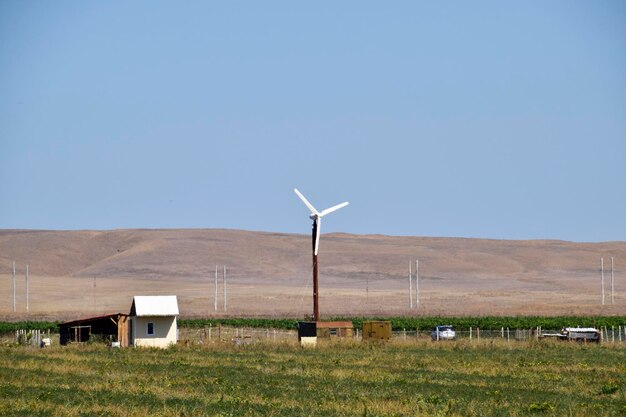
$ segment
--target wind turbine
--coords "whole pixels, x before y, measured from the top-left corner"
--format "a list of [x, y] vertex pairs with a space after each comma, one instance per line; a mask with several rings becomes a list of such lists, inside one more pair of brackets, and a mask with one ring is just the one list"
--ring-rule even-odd
[[317, 259], [321, 225], [321, 218], [326, 215], [348, 205], [349, 203], [345, 202], [326, 209], [320, 212], [318, 212], [312, 204], [294, 187], [294, 191], [311, 212], [310, 219], [313, 220], [312, 231], [313, 270], [313, 286], [314, 308], [314, 321], [319, 321], [318, 290], [318, 264]]

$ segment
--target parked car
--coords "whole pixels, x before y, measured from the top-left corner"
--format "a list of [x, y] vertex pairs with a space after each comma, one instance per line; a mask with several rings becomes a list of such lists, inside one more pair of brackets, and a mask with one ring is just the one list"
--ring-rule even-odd
[[562, 332], [568, 340], [587, 342], [587, 341], [599, 343], [601, 339], [600, 331], [594, 328], [583, 328], [577, 327], [575, 328], [563, 328]]
[[437, 325], [431, 333], [431, 337], [433, 341], [442, 340], [452, 340], [456, 339], [456, 333], [451, 325]]

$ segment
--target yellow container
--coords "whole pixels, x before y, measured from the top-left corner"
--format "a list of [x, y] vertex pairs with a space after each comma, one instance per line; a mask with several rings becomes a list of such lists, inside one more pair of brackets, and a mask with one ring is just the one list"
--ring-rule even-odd
[[391, 339], [392, 330], [390, 321], [363, 321], [362, 338], [364, 340], [387, 340]]

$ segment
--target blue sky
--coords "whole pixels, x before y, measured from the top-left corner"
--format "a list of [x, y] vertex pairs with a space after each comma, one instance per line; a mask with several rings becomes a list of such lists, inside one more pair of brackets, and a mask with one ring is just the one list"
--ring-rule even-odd
[[435, 2], [310, 2], [12, 1], [0, 1], [0, 228], [77, 229], [150, 228], [231, 228], [308, 234], [310, 227], [306, 209], [292, 191], [296, 186], [320, 209], [348, 200], [351, 205], [327, 217], [322, 230], [366, 234], [480, 237], [502, 239], [552, 238], [579, 241], [626, 240], [626, 1]]

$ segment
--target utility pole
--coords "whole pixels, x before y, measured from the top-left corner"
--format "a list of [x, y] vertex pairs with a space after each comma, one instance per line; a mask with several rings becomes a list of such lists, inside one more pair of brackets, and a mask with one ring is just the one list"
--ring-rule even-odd
[[419, 305], [419, 260], [416, 259], [416, 280], [415, 278], [416, 286], [416, 309], [418, 309]]
[[611, 304], [614, 304], [614, 259], [615, 258], [611, 257]]
[[412, 262], [410, 259], [409, 262], [409, 302], [410, 300], [409, 307], [411, 311], [413, 308], [413, 304], [412, 279], [412, 275], [411, 266]]
[[604, 281], [604, 269], [603, 256], [601, 259], [601, 304], [604, 305], [605, 305], [605, 300]]
[[313, 293], [314, 321], [317, 322], [319, 321], [319, 314], [318, 291], [318, 256], [315, 251], [317, 232], [318, 222], [316, 218], [313, 222], [312, 231], [312, 238], [313, 260]]
[[217, 312], [218, 304], [218, 299], [217, 301], [218, 295], [218, 266], [216, 263], [215, 272], [214, 291], [214, 312]]
[[228, 311], [227, 310], [227, 295], [226, 276], [226, 267], [224, 264], [223, 271], [223, 280], [224, 298], [224, 312]]
[[26, 311], [28, 314], [29, 310], [29, 287], [28, 283], [29, 273], [29, 266], [27, 263], [26, 266], [25, 282], [26, 290]]
[[15, 261], [13, 261], [12, 275], [13, 281], [13, 311], [15, 314], [16, 310], [16, 274]]

